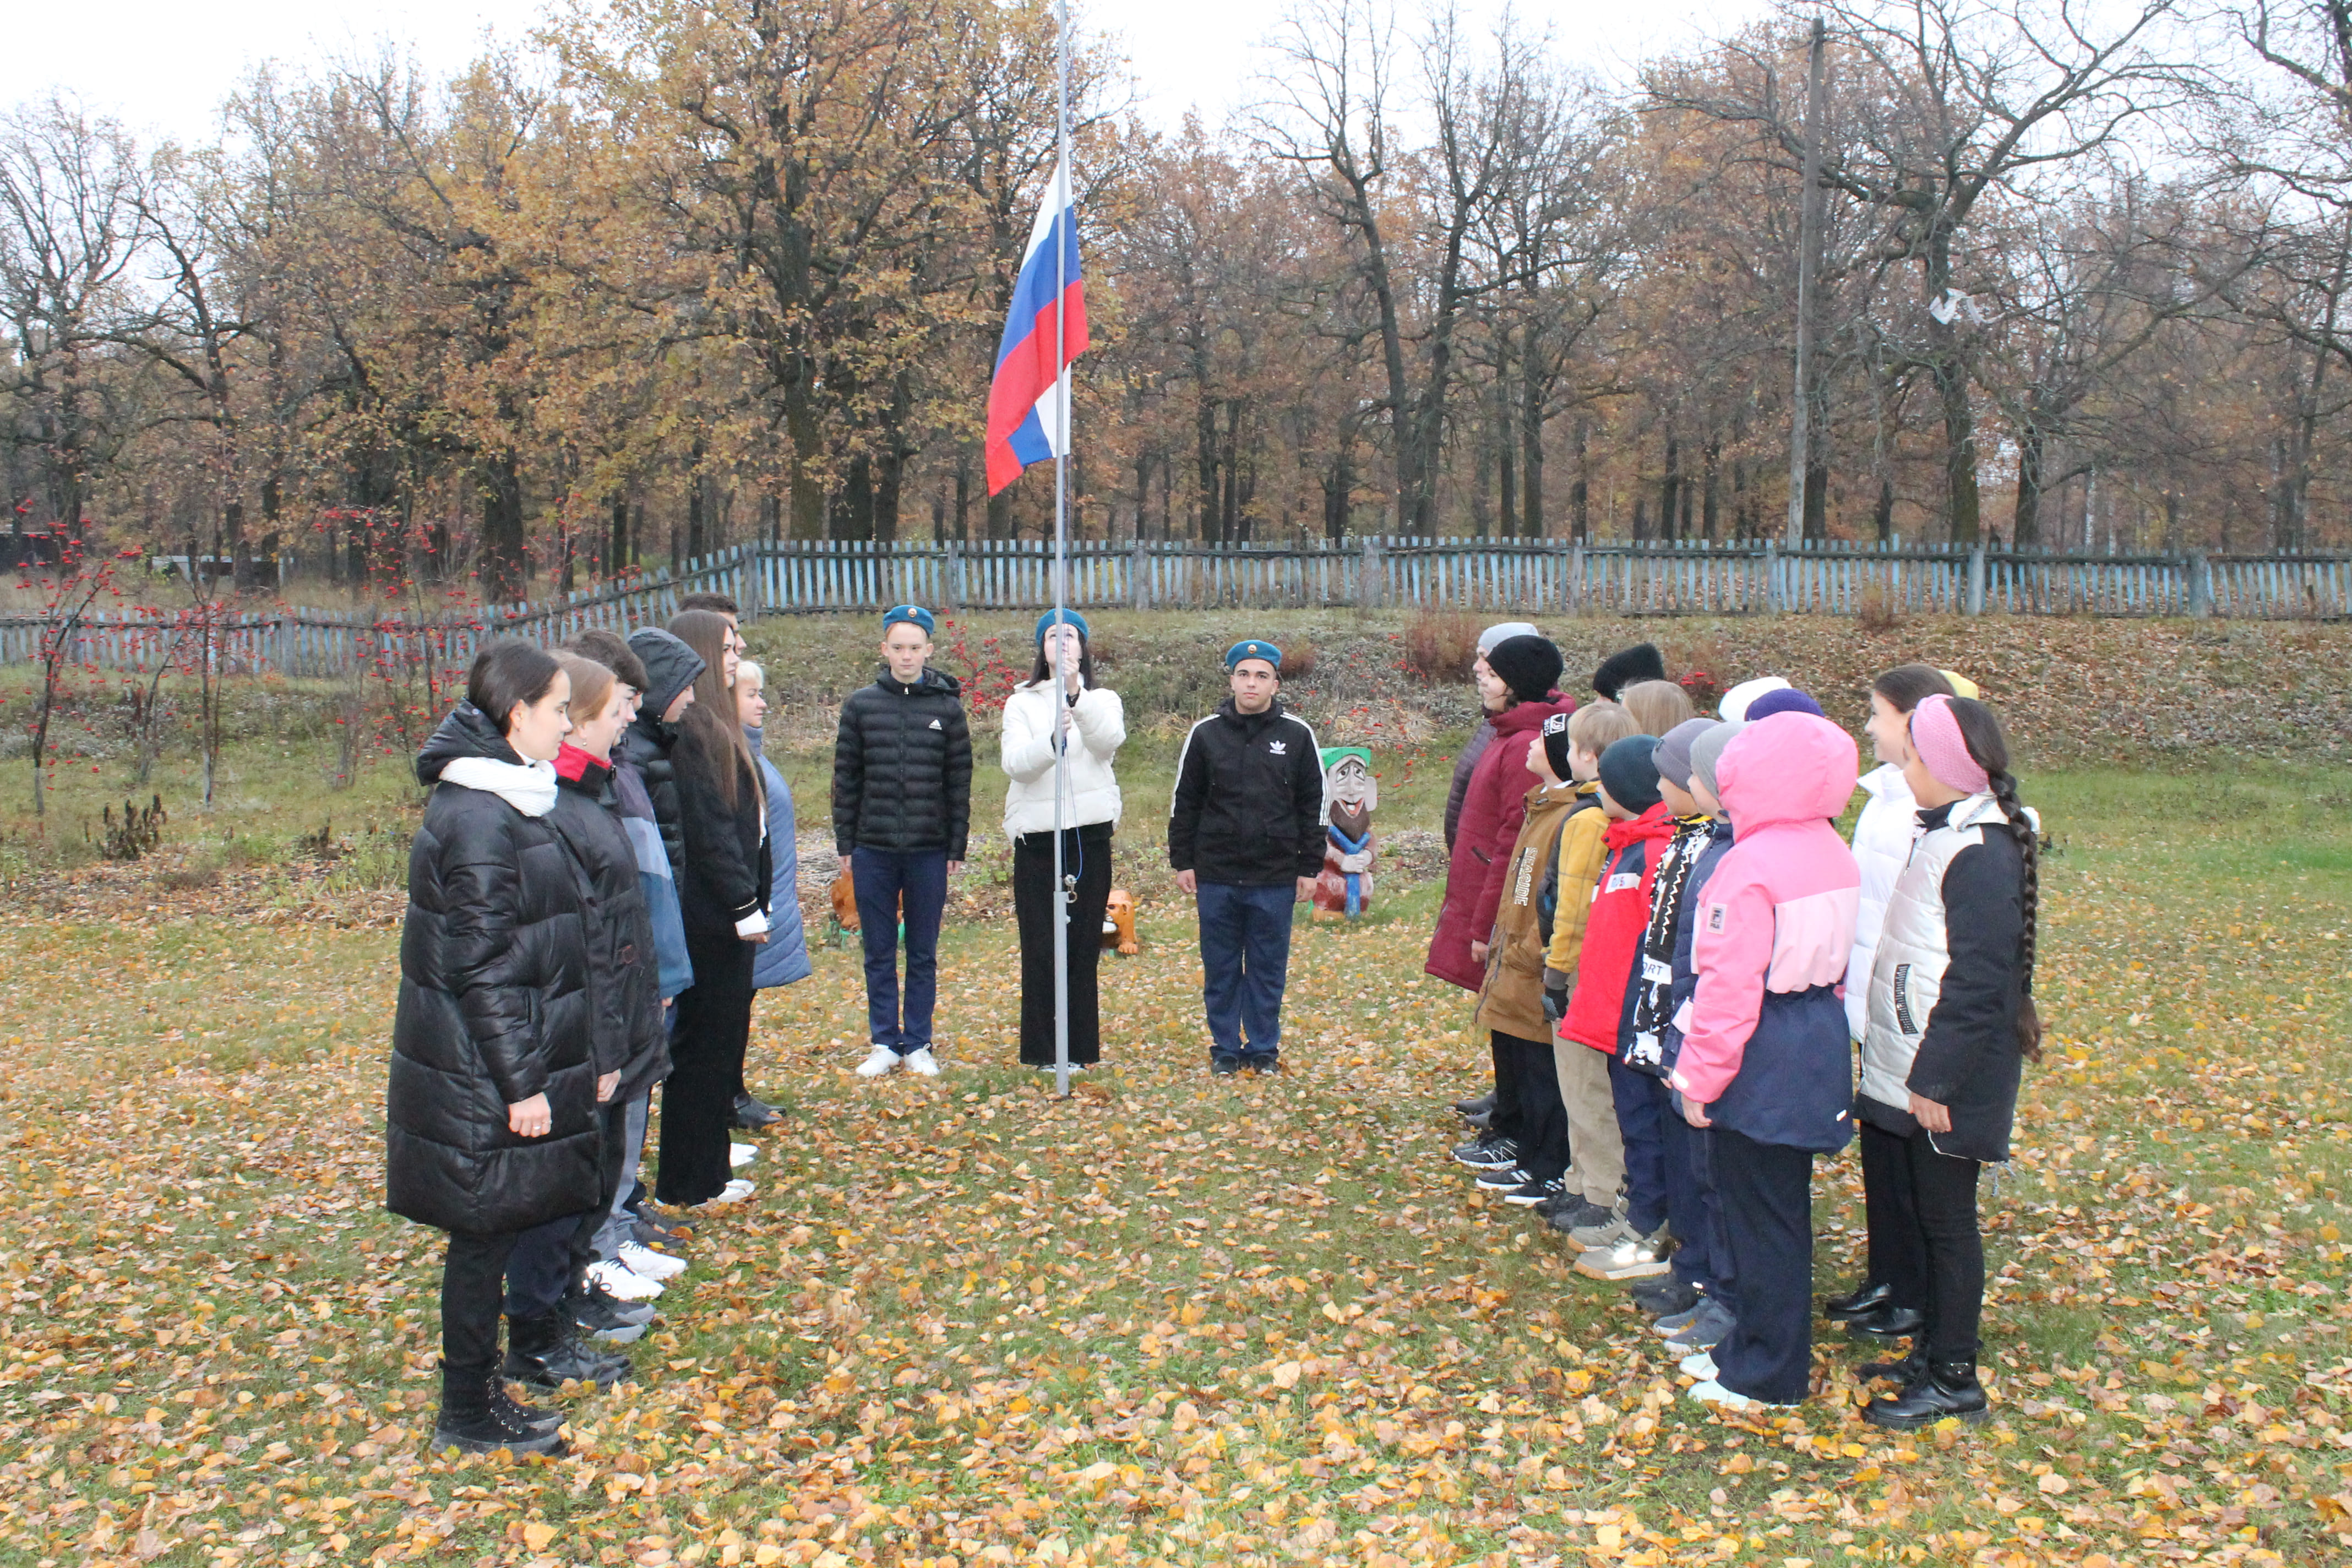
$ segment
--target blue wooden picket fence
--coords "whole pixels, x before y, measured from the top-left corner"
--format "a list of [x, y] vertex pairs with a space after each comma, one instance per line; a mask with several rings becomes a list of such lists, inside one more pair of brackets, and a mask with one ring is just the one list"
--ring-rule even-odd
[[[1087, 610], [1318, 607], [1635, 616], [1905, 613], [2334, 619], [2352, 616], [2352, 553], [2276, 556], [2063, 554], [1928, 546], [1816, 545], [1792, 551], [1770, 542], [1717, 543], [1522, 542], [1369, 537], [1342, 545], [1212, 547], [1176, 542], [1079, 542], [1069, 549], [1065, 603]], [[299, 609], [227, 616], [215, 626], [209, 656], [221, 672], [329, 678], [367, 668], [463, 668], [487, 639], [509, 635], [555, 644], [594, 626], [620, 631], [668, 620], [683, 595], [714, 591], [733, 596], [746, 616], [873, 612], [910, 601], [944, 612], [1040, 610], [1054, 602], [1051, 545], [1024, 541], [972, 543], [826, 542], [748, 544], [667, 571], [547, 600], [426, 616]], [[189, 634], [149, 612], [91, 614], [75, 627], [70, 661], [110, 668], [143, 668], [190, 657]], [[0, 616], [0, 665], [37, 662], [50, 625], [37, 616]]]

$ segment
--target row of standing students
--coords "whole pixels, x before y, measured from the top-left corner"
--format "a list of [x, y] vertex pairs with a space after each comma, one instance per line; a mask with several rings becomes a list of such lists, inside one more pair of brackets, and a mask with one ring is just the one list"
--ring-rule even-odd
[[[1452, 869], [1427, 970], [1480, 994], [1476, 1020], [1491, 1040], [1493, 1090], [1458, 1106], [1476, 1131], [1454, 1155], [1492, 1190], [1570, 1238], [1580, 1275], [1625, 1283], [1682, 1360], [1696, 1401], [1732, 1409], [1796, 1403], [1811, 1389], [1811, 1164], [1861, 1135], [1871, 1263], [1864, 1285], [1823, 1304], [1865, 1344], [1912, 1343], [1856, 1371], [1894, 1384], [1864, 1414], [1894, 1428], [1986, 1414], [1977, 1363], [1984, 1266], [1975, 1194], [1982, 1165], [2005, 1160], [2022, 1061], [2039, 1050], [2032, 1002], [2038, 823], [2020, 801], [2000, 722], [1962, 678], [1921, 665], [1897, 667], [1874, 682], [1868, 730], [1880, 766], [1860, 780], [1856, 742], [1782, 678], [1761, 678], [1727, 692], [1719, 717], [1698, 717], [1647, 644], [1611, 658], [1581, 708], [1557, 689], [1561, 657], [1528, 626], [1490, 629], [1475, 670], [1489, 721], [1466, 753], [1447, 813]], [[1833, 829], [1859, 784], [1869, 795], [1851, 847]]]
[[[753, 1191], [734, 1171], [756, 1152], [731, 1135], [779, 1118], [746, 1089], [742, 1069], [755, 989], [808, 975], [793, 882], [791, 795], [757, 750], [764, 699], [726, 605], [686, 609], [664, 630], [590, 634], [557, 654], [516, 641], [487, 647], [470, 668], [467, 694], [420, 752], [416, 774], [433, 791], [413, 847], [387, 1103], [387, 1206], [449, 1234], [441, 1291], [442, 1397], [434, 1442], [468, 1451], [561, 1452], [561, 1413], [516, 1401], [509, 1381], [549, 1391], [574, 1381], [606, 1388], [632, 1373], [622, 1345], [644, 1333], [693, 1229]], [[650, 1194], [638, 1177], [656, 1089], [662, 1094], [656, 1177]]]

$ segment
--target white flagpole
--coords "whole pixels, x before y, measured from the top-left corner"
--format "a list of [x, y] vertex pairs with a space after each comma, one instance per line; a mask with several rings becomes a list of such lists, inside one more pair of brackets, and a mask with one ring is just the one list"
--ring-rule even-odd
[[[1055, 1048], [1056, 1094], [1066, 1099], [1070, 1090], [1068, 943], [1076, 895], [1066, 868], [1064, 833], [1069, 714], [1061, 669], [1060, 634], [1066, 612], [1067, 528], [1066, 468], [1070, 426], [1070, 380], [1066, 362], [1066, 271], [1071, 236], [1063, 226], [1070, 222], [1067, 0], [1057, 0], [1057, 106], [1055, 173], [1049, 198], [1055, 204], [1053, 228], [1056, 278], [1055, 324], [1056, 369], [1054, 618], [1049, 636], [1056, 646], [1047, 664], [1055, 719], [1053, 865], [1056, 918], [1054, 926]], [[1100, 942], [1099, 931], [1085, 933], [1085, 939]]]

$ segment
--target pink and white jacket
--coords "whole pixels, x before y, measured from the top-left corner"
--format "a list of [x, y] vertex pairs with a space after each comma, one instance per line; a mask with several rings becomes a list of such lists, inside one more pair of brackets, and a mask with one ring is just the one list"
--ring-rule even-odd
[[1813, 715], [1782, 711], [1752, 724], [1728, 745], [1717, 768], [1718, 791], [1736, 837], [1703, 889], [1692, 915], [1696, 988], [1679, 1020], [1685, 1040], [1671, 1081], [1687, 1100], [1708, 1106], [1710, 1121], [1759, 1142], [1820, 1151], [1842, 1148], [1851, 1136], [1853, 1086], [1850, 1037], [1841, 995], [1857, 921], [1859, 875], [1854, 858], [1832, 824], [1856, 788], [1858, 756], [1853, 740], [1837, 726]]

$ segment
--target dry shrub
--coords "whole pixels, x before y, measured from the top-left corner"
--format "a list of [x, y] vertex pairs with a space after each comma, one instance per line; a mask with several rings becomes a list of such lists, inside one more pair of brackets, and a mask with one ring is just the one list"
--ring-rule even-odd
[[1702, 634], [1668, 642], [1661, 648], [1669, 677], [1684, 689], [1699, 713], [1712, 713], [1725, 690], [1749, 673], [1739, 669], [1730, 650], [1714, 635]]
[[1897, 630], [1903, 623], [1903, 614], [1891, 589], [1883, 583], [1874, 581], [1865, 584], [1857, 600], [1856, 619], [1860, 629], [1867, 635], [1879, 636]]
[[1318, 651], [1313, 643], [1307, 642], [1285, 649], [1278, 671], [1279, 677], [1285, 680], [1297, 679], [1311, 674], [1317, 667]]
[[1477, 639], [1484, 627], [1477, 618], [1466, 613], [1422, 613], [1410, 623], [1402, 636], [1404, 668], [1429, 684], [1453, 684], [1469, 679], [1477, 654]]

